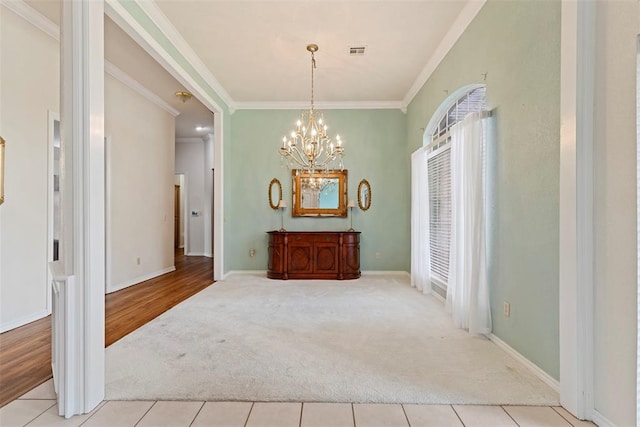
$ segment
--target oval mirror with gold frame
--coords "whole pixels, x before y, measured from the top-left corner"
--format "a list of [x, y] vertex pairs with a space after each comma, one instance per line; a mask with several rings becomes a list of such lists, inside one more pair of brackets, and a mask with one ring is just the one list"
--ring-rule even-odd
[[369, 209], [371, 205], [371, 188], [369, 183], [365, 178], [359, 182], [357, 193], [358, 199], [358, 205], [361, 210], [365, 211]]
[[282, 200], [282, 187], [280, 182], [277, 178], [273, 178], [270, 183], [268, 192], [269, 204], [272, 209], [277, 210], [280, 200]]

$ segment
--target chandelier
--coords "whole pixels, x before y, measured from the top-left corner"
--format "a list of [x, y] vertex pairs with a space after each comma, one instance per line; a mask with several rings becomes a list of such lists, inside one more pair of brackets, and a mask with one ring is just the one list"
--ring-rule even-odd
[[296, 165], [311, 172], [322, 170], [327, 171], [338, 160], [340, 170], [344, 169], [343, 163], [344, 151], [340, 137], [336, 135], [335, 144], [327, 134], [327, 125], [324, 121], [321, 113], [314, 110], [314, 70], [316, 66], [314, 54], [318, 49], [317, 44], [309, 44], [306, 48], [311, 54], [311, 99], [310, 110], [301, 112], [301, 117], [296, 123], [295, 129], [291, 132], [289, 137], [283, 136], [283, 144], [279, 151], [282, 158], [287, 161], [290, 167]]
[[330, 179], [318, 177], [312, 177], [308, 178], [303, 178], [304, 182], [304, 188], [309, 190], [315, 193], [322, 194], [326, 195], [332, 192], [336, 191], [337, 185], [336, 179]]

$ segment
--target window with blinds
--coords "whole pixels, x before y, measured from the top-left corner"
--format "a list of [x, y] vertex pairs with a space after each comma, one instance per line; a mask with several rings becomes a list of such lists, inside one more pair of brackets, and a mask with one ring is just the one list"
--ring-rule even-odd
[[431, 276], [434, 283], [446, 289], [448, 281], [450, 243], [451, 229], [451, 180], [450, 129], [456, 123], [463, 120], [469, 113], [481, 111], [485, 108], [486, 87], [478, 87], [464, 94], [454, 101], [431, 132], [431, 150], [427, 157], [428, 167], [429, 203], [430, 216], [429, 233]]
[[432, 153], [428, 157], [429, 210], [430, 218], [429, 230], [430, 242], [430, 258], [432, 279], [437, 279], [439, 285], [444, 286], [448, 283], [449, 259], [451, 224], [451, 155], [450, 145], [448, 143]]

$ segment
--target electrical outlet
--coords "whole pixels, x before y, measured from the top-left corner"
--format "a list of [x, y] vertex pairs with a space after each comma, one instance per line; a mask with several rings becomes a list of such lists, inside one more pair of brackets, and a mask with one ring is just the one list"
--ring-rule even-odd
[[506, 301], [504, 301], [503, 304], [503, 313], [505, 317], [510, 317], [510, 303]]
[[141, 259], [142, 258], [138, 257], [136, 259], [136, 264], [139, 265], [141, 264]]
[[382, 256], [381, 252], [376, 252], [375, 254], [375, 258], [377, 259], [381, 259], [382, 257]]
[[249, 256], [253, 258], [253, 256], [254, 258], [256, 254], [256, 250], [252, 248], [252, 249], [249, 250]]

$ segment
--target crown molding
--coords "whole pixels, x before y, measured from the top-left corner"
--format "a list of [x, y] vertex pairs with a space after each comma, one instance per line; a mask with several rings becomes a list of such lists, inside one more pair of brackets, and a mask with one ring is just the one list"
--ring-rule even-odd
[[[128, 11], [118, 0], [105, 0], [105, 14], [110, 18], [127, 34], [137, 43], [153, 58], [172, 76], [189, 91], [198, 97], [199, 100], [210, 110], [222, 114], [225, 109], [220, 106], [209, 94], [206, 88], [201, 85], [173, 58], [168, 53], [159, 43]], [[231, 105], [226, 105], [227, 109], [231, 112], [233, 111]], [[137, 1], [136, 5], [141, 5]]]
[[[151, 1], [136, 2], [152, 21], [211, 88], [215, 91], [226, 104], [231, 115], [235, 110], [300, 109], [308, 108], [308, 102], [252, 102], [235, 102], [155, 3]], [[402, 101], [384, 101], [322, 102], [314, 104], [320, 109], [399, 109], [406, 114], [408, 106], [458, 39], [485, 4], [486, 0], [469, 1], [444, 38], [407, 93]], [[183, 68], [173, 60], [136, 20], [131, 17], [118, 0], [106, 0], [105, 13], [112, 19], [130, 36], [141, 45], [150, 47], [147, 51], [163, 66], [170, 62], [174, 66], [165, 69]], [[59, 27], [23, 1], [0, 0], [0, 4], [17, 14], [53, 38], [59, 40]], [[170, 72], [175, 78], [186, 86], [189, 91], [206, 94], [204, 89], [190, 77], [177, 76]], [[219, 105], [207, 94], [205, 105], [222, 111]], [[197, 86], [203, 90], [196, 90]]]
[[[6, 7], [54, 39], [60, 42], [60, 31], [59, 26], [47, 18], [22, 0], [14, 1], [0, 0], [0, 4]], [[175, 109], [157, 95], [142, 85], [130, 76], [110, 62], [105, 59], [105, 72], [121, 82], [139, 94], [152, 103], [166, 111], [174, 117], [181, 113]]]
[[140, 7], [167, 38], [171, 43], [196, 71], [227, 105], [230, 110], [235, 110], [235, 102], [224, 88], [205, 65], [200, 58], [156, 4], [154, 1], [138, 1], [137, 3]]
[[166, 111], [174, 117], [179, 116], [180, 111], [174, 108], [153, 92], [145, 87], [137, 81], [113, 64], [109, 62], [105, 61], [105, 72], [136, 92], [153, 104], [161, 108]]
[[[343, 101], [339, 102], [315, 102], [314, 107], [319, 110], [362, 109], [402, 109], [402, 103], [399, 101]], [[274, 102], [255, 102], [250, 101], [246, 102], [238, 102], [235, 104], [236, 110], [299, 110], [308, 109], [310, 105], [308, 101]]]
[[402, 102], [402, 110], [406, 112], [408, 106], [438, 66], [484, 5], [487, 0], [473, 0], [468, 2], [460, 13], [443, 39], [405, 96]]
[[0, 4], [6, 7], [51, 37], [59, 41], [60, 39], [60, 31], [59, 26], [34, 9], [22, 0], [14, 1], [6, 0], [0, 0]]

